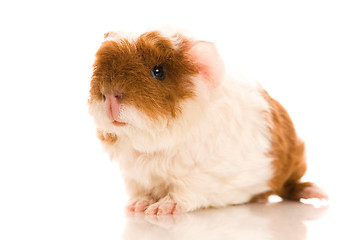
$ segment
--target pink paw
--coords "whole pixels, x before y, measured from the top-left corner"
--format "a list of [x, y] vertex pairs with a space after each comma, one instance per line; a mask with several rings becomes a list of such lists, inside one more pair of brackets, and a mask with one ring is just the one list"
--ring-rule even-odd
[[305, 199], [313, 199], [311, 198], [323, 199], [328, 200], [328, 197], [326, 193], [321, 189], [317, 186], [315, 185], [311, 185], [309, 186], [304, 188], [300, 194], [300, 198]]
[[177, 214], [181, 213], [183, 211], [181, 205], [169, 197], [166, 197], [151, 205], [145, 210], [145, 214], [150, 215], [160, 215]]
[[132, 212], [144, 212], [147, 208], [149, 206], [153, 204], [154, 202], [154, 201], [148, 198], [136, 198], [138, 199], [131, 200], [128, 204], [126, 208], [127, 211]]
[[306, 204], [310, 204], [317, 208], [323, 207], [328, 205], [328, 197], [326, 193], [321, 189], [315, 185], [311, 185], [303, 189], [301, 193], [300, 194], [300, 200], [301, 202]]

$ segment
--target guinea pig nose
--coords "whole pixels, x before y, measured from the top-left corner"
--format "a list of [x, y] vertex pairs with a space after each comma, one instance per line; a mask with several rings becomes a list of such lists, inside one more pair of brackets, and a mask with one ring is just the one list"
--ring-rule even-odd
[[122, 93], [116, 93], [118, 94], [114, 94], [114, 97], [119, 101], [123, 99], [124, 98], [124, 94]]

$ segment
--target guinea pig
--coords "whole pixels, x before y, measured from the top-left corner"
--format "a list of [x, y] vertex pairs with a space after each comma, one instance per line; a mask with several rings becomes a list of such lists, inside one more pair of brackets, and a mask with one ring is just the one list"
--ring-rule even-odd
[[133, 212], [143, 212], [147, 214], [176, 214], [211, 207], [221, 207], [258, 201], [266, 201], [272, 193], [289, 200], [313, 198], [326, 199], [327, 195], [313, 183], [300, 181], [306, 171], [305, 151], [304, 142], [298, 138], [292, 122], [286, 110], [263, 89], [259, 83], [242, 76], [227, 74], [225, 66], [214, 44], [210, 42], [196, 40], [179, 33], [170, 34], [160, 31], [150, 31], [135, 37], [128, 38], [118, 33], [106, 33], [104, 41], [97, 52], [90, 86], [89, 111], [94, 119], [97, 130], [97, 134], [110, 158], [118, 162], [123, 176], [130, 199], [126, 209]]

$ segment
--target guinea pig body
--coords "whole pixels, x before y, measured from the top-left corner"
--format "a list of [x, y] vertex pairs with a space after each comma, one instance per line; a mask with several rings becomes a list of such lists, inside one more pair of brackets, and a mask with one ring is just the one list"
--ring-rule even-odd
[[107, 39], [99, 49], [95, 61], [89, 101], [89, 109], [98, 129], [98, 135], [111, 158], [119, 163], [131, 199], [127, 207], [129, 211], [142, 212], [149, 214], [172, 214], [191, 211], [207, 207], [218, 207], [268, 199], [269, 194], [276, 194], [286, 199], [297, 200], [301, 198], [324, 198], [328, 197], [313, 183], [304, 183], [300, 181], [306, 170], [303, 142], [298, 139], [291, 120], [281, 105], [267, 94], [258, 83], [242, 76], [226, 76], [224, 65], [213, 44], [207, 42], [191, 40], [179, 34], [167, 36], [158, 32], [149, 32], [131, 40], [122, 38], [118, 35], [106, 35]]

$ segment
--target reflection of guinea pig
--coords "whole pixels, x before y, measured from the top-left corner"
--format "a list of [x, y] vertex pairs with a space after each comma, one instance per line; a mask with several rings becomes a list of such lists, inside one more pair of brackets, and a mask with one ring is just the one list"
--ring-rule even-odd
[[259, 84], [240, 76], [226, 76], [225, 67], [214, 45], [210, 42], [196, 41], [179, 34], [166, 34], [156, 31], [145, 33], [135, 38], [127, 39], [117, 34], [108, 33], [96, 56], [91, 84], [89, 103], [90, 113], [94, 118], [98, 131], [98, 135], [111, 158], [119, 162], [131, 200], [127, 208], [129, 211], [144, 212], [148, 214], [172, 214], [207, 207], [217, 207], [266, 199], [271, 194], [276, 194], [286, 199], [297, 200], [301, 198], [327, 198], [314, 184], [299, 181], [306, 171], [303, 142], [297, 138], [292, 122], [284, 108], [267, 94]]
[[247, 204], [239, 206], [233, 206], [221, 209], [208, 209], [180, 215], [165, 215], [161, 216], [147, 215], [136, 213], [131, 213], [127, 214], [126, 223], [122, 239], [170, 239], [174, 240], [195, 239], [200, 240], [219, 239], [236, 240], [234, 239], [251, 240], [269, 240], [273, 239], [282, 240], [302, 240], [309, 239], [305, 222], [321, 218], [327, 211], [327, 207], [316, 208], [308, 204], [299, 204], [296, 202], [288, 201], [279, 203], [267, 204]]

